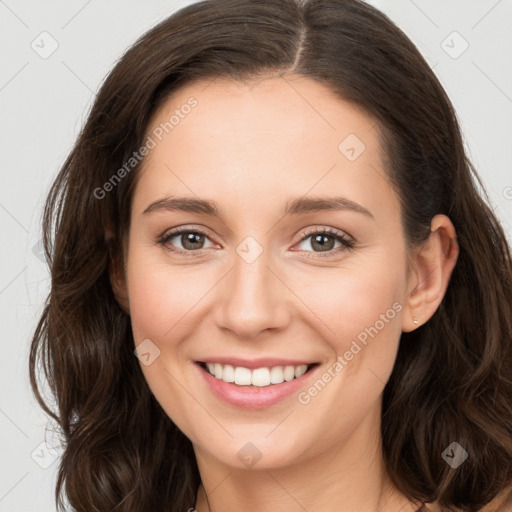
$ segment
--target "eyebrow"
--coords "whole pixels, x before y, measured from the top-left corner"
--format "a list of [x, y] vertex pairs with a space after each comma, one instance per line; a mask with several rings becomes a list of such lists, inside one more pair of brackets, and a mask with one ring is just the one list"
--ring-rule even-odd
[[[287, 201], [282, 216], [291, 215], [298, 215], [320, 211], [353, 211], [364, 215], [374, 219], [373, 214], [368, 210], [359, 204], [343, 197], [300, 197]], [[221, 217], [219, 205], [214, 201], [185, 197], [167, 197], [158, 200], [150, 204], [142, 213], [147, 214], [158, 211], [178, 211], [201, 214], [217, 217]]]

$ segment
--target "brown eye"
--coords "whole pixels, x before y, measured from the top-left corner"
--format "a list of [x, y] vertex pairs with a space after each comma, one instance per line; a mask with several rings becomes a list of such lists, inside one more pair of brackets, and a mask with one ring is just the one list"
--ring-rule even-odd
[[212, 247], [213, 244], [204, 232], [192, 230], [177, 230], [164, 235], [158, 242], [173, 251], [180, 253], [188, 253], [196, 251], [201, 251], [209, 246], [205, 246], [205, 242], [209, 241]]
[[334, 237], [330, 235], [321, 234], [311, 235], [311, 247], [315, 248], [322, 252], [324, 251], [328, 251], [333, 249], [336, 241]]
[[[302, 238], [299, 245], [299, 249], [306, 252], [321, 253], [326, 253], [324, 254], [318, 254], [318, 256], [329, 256], [334, 255], [341, 251], [351, 249], [355, 246], [354, 241], [340, 232], [334, 231], [330, 229], [325, 229], [323, 230], [311, 231]], [[309, 247], [313, 250], [308, 250]], [[337, 242], [339, 245], [335, 246]]]
[[185, 249], [190, 250], [194, 250], [201, 249], [205, 239], [204, 235], [196, 232], [189, 232], [180, 235], [180, 241]]

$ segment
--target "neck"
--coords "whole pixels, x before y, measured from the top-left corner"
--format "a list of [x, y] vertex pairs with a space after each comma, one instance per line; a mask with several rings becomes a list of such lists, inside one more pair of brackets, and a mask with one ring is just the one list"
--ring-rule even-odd
[[294, 463], [284, 467], [241, 469], [225, 465], [202, 450], [198, 446], [194, 446], [202, 483], [199, 489], [195, 509], [199, 512], [229, 512], [239, 510], [250, 512], [268, 512], [277, 510], [319, 512], [335, 510], [342, 512], [379, 512], [399, 510], [403, 512], [414, 512], [420, 504], [411, 502], [394, 487], [386, 471], [383, 461], [379, 428], [375, 429], [375, 420], [380, 426], [380, 410], [376, 410], [354, 429], [351, 435], [334, 446], [330, 443], [312, 457], [302, 453]]

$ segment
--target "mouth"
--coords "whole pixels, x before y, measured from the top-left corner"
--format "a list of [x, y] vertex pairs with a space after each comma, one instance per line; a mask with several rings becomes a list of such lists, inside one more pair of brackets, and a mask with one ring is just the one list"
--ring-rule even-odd
[[320, 363], [316, 363], [293, 365], [283, 365], [263, 366], [251, 369], [244, 366], [235, 366], [231, 364], [227, 364], [198, 361], [199, 366], [205, 371], [217, 379], [239, 386], [256, 388], [260, 388], [277, 385], [300, 378]]
[[217, 360], [199, 361], [194, 362], [200, 377], [207, 386], [203, 392], [210, 392], [224, 403], [238, 408], [251, 409], [261, 409], [270, 407], [298, 395], [301, 389], [314, 379], [321, 364], [317, 362], [273, 360], [265, 359], [254, 361], [238, 361], [234, 359], [226, 360], [215, 359]]

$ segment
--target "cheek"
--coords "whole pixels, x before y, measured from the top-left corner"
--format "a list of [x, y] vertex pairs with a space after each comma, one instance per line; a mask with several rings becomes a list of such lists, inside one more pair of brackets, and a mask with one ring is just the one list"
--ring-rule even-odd
[[139, 246], [131, 250], [126, 268], [131, 322], [135, 345], [147, 347], [146, 352], [150, 353], [151, 361], [147, 364], [140, 358], [143, 375], [152, 393], [170, 418], [185, 432], [190, 429], [186, 411], [190, 410], [189, 395], [183, 392], [182, 384], [185, 380], [186, 365], [182, 363], [187, 359], [186, 346], [180, 342], [182, 337], [193, 329], [193, 314], [189, 314], [205, 291], [199, 289], [197, 277], [183, 267], [174, 267], [156, 260], [154, 249], [150, 250]]
[[313, 314], [311, 318], [316, 317], [316, 325], [323, 325], [322, 330], [332, 346], [339, 355], [350, 349], [352, 342], [357, 339], [362, 347], [373, 339], [397, 339], [401, 331], [402, 292], [405, 281], [405, 273], [400, 270], [402, 268], [398, 262], [394, 265], [385, 266], [385, 257], [383, 256], [380, 264], [355, 265], [351, 268], [334, 269], [319, 280], [318, 275], [311, 274], [311, 278], [297, 276], [301, 283], [299, 289], [308, 290], [307, 299], [303, 300]]
[[[330, 416], [331, 425], [324, 433], [326, 443], [335, 441], [340, 432], [351, 432], [377, 401], [393, 369], [401, 332], [402, 299], [401, 292], [405, 280], [397, 259], [397, 265], [388, 267], [384, 258], [381, 265], [356, 268], [336, 272], [320, 286], [316, 286], [316, 293], [309, 296], [308, 305], [329, 328], [323, 328], [324, 339], [332, 348], [332, 357], [317, 381], [299, 395], [299, 404], [306, 406], [301, 410], [307, 422], [307, 415], [315, 413], [318, 417]], [[347, 414], [332, 417], [333, 404]]]
[[128, 290], [132, 325], [136, 342], [141, 337], [152, 337], [158, 340], [169, 339], [169, 334], [179, 322], [181, 330], [187, 325], [188, 315], [194, 308], [211, 287], [208, 280], [208, 273], [202, 272], [199, 279], [198, 272], [189, 267], [171, 265], [156, 261], [142, 251], [134, 250], [130, 257], [127, 268]]

